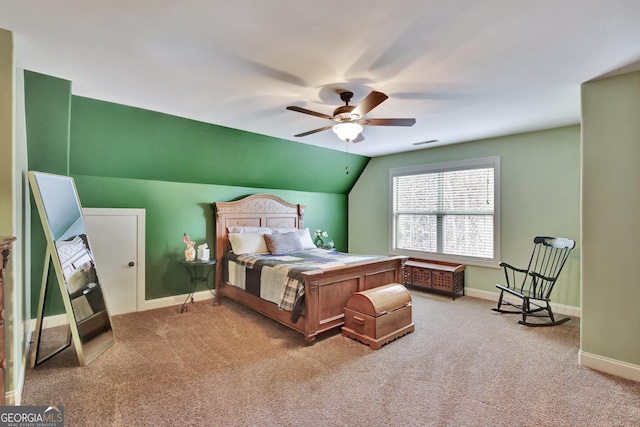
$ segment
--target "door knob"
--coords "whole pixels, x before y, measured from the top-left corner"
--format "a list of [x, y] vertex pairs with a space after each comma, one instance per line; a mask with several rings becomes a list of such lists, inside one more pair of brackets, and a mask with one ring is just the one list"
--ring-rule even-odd
[[134, 267], [135, 265], [136, 264], [132, 261], [128, 263], [129, 268], [130, 267]]

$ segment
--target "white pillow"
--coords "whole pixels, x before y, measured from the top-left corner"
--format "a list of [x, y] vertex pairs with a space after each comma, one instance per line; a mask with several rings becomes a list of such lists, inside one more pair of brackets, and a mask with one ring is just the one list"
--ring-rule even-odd
[[309, 228], [304, 228], [306, 229], [297, 230], [297, 232], [300, 238], [302, 245], [304, 249], [311, 249], [316, 248], [316, 245], [314, 244], [310, 234]]
[[264, 239], [264, 233], [232, 233], [228, 235], [232, 249], [235, 254], [260, 254], [269, 253], [269, 250]]

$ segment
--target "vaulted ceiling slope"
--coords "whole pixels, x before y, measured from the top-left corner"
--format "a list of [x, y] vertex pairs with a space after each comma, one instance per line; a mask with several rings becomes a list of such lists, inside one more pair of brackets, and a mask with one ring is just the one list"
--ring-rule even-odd
[[425, 148], [412, 143], [437, 139], [431, 146], [580, 123], [580, 84], [640, 59], [640, 2], [636, 0], [541, 0], [534, 2], [506, 0], [420, 0], [352, 2], [348, 1], [250, 0], [219, 1], [203, 0], [136, 0], [124, 2], [68, 0], [0, 1], [0, 27], [14, 32], [23, 68], [72, 81], [75, 94], [342, 151], [346, 146], [330, 130], [299, 138], [292, 135], [331, 124], [325, 119], [286, 110], [286, 106], [293, 105], [327, 114], [342, 104], [337, 91], [352, 90], [354, 105], [374, 89], [390, 96], [366, 117], [416, 117], [414, 127], [364, 127], [365, 141], [349, 146], [350, 153], [373, 156]]

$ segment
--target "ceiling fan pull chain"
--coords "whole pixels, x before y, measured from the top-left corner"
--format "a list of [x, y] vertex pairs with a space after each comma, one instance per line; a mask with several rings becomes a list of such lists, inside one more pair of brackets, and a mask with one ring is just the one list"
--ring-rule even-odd
[[349, 142], [347, 139], [346, 143], [346, 147], [345, 154], [346, 154], [345, 159], [345, 163], [346, 165], [345, 168], [347, 176], [349, 174], [348, 161], [348, 154]]

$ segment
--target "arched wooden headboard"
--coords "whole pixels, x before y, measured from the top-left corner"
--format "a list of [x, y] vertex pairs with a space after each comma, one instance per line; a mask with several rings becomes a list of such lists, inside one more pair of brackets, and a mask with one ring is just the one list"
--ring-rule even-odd
[[216, 269], [216, 285], [219, 284], [221, 272], [221, 259], [224, 254], [231, 249], [227, 233], [228, 227], [237, 226], [279, 228], [303, 228], [304, 209], [306, 205], [290, 203], [274, 195], [262, 194], [255, 194], [234, 201], [224, 202], [216, 202], [212, 204], [216, 226], [215, 231], [215, 257], [219, 263]]

